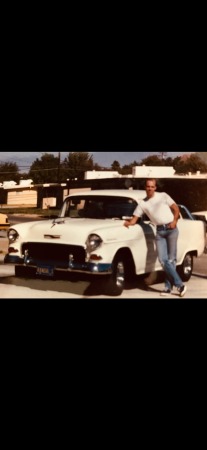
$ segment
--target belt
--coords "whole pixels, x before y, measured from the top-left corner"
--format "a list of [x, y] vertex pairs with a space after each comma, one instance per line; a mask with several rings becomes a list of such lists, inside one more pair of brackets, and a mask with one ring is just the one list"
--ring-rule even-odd
[[162, 225], [157, 225], [156, 229], [157, 227], [157, 231], [163, 231], [170, 228], [168, 228], [169, 224], [170, 223]]

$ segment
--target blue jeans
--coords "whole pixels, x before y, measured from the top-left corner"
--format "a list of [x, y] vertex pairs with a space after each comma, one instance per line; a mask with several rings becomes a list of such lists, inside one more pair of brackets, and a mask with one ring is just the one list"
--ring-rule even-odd
[[165, 284], [165, 289], [169, 289], [171, 290], [174, 285], [179, 288], [184, 285], [181, 279], [176, 270], [177, 255], [177, 251], [178, 229], [174, 228], [175, 229], [168, 229], [161, 231], [157, 230], [156, 239], [156, 244], [158, 256], [160, 262], [166, 275]]

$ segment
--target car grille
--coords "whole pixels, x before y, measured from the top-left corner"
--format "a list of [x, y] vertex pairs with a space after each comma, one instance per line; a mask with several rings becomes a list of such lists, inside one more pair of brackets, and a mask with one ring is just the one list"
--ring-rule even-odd
[[45, 262], [49, 261], [68, 262], [69, 258], [69, 255], [73, 255], [73, 261], [76, 263], [85, 263], [85, 249], [80, 246], [66, 245], [62, 244], [36, 243], [31, 243], [30, 242], [23, 244], [22, 249], [23, 255], [26, 249], [30, 258], [40, 261]]

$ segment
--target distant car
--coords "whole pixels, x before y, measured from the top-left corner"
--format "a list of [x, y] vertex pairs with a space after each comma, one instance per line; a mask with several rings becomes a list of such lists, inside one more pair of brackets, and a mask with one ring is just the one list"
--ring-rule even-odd
[[[162, 270], [157, 254], [155, 241], [156, 227], [150, 222], [148, 218], [144, 217], [133, 227], [127, 228], [123, 226], [125, 220], [131, 217], [137, 205], [146, 195], [145, 190], [101, 190], [80, 192], [69, 195], [64, 202], [58, 219], [17, 224], [11, 227], [8, 234], [9, 240], [8, 252], [3, 262], [15, 264], [15, 276], [54, 277], [56, 273], [61, 272], [87, 274], [93, 279], [99, 275], [106, 277], [105, 288], [105, 293], [109, 295], [120, 295], [124, 288], [126, 280], [136, 275], [145, 274]], [[205, 245], [205, 228], [203, 222], [194, 220], [186, 207], [182, 205], [178, 225], [179, 233], [177, 259], [177, 269], [183, 281], [190, 280], [193, 268], [193, 256], [199, 257], [204, 251]]]
[[0, 213], [0, 230], [8, 230], [10, 226], [9, 219], [8, 221], [8, 216], [6, 214]]

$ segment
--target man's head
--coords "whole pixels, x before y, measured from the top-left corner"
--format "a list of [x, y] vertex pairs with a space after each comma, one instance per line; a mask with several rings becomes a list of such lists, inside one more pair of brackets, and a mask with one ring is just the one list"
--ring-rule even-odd
[[152, 178], [148, 179], [147, 179], [145, 184], [146, 194], [147, 192], [147, 197], [149, 198], [153, 197], [155, 192], [157, 188], [156, 179]]

